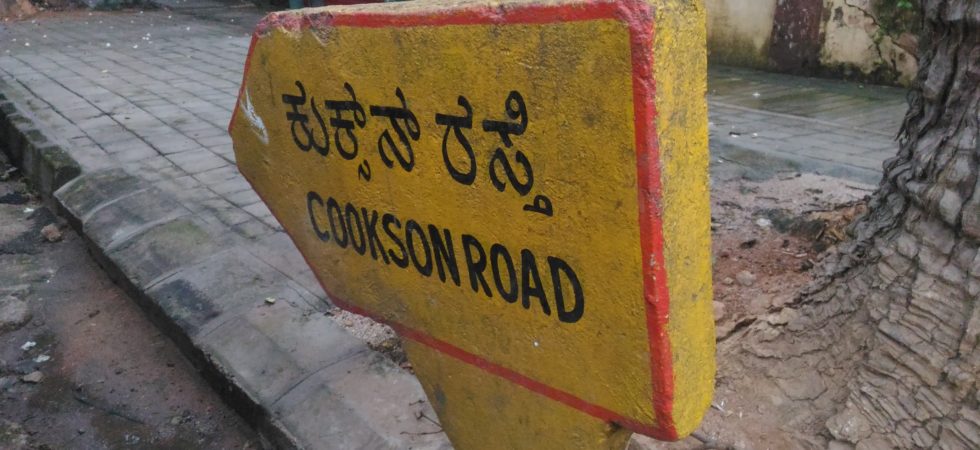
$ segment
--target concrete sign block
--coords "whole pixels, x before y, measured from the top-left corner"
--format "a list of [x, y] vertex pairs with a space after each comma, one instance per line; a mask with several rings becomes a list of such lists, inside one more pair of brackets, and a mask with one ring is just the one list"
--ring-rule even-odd
[[239, 167], [302, 252], [336, 305], [390, 324], [406, 339], [406, 350], [447, 434], [458, 448], [622, 448], [630, 430], [671, 441], [694, 431], [711, 400], [714, 374], [714, 340], [711, 291], [704, 14], [700, 1], [572, 1], [416, 2], [323, 8], [270, 14], [256, 29], [231, 129]]

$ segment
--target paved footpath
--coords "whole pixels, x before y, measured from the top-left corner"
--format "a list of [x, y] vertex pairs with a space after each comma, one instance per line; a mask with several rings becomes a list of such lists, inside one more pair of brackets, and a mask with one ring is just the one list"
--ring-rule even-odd
[[882, 162], [897, 153], [896, 136], [907, 108], [906, 91], [899, 88], [863, 85], [849, 82], [798, 77], [725, 67], [711, 67], [709, 74], [709, 105], [711, 149], [713, 156], [747, 165], [761, 171], [768, 165], [781, 169], [820, 173], [875, 185], [881, 177]]
[[[82, 229], [106, 267], [118, 275], [155, 319], [212, 377], [263, 436], [279, 444], [324, 448], [366, 447], [375, 448], [442, 448], [448, 444], [426, 417], [434, 417], [415, 378], [352, 334], [367, 337], [385, 333], [360, 321], [330, 317], [332, 307], [289, 239], [237, 170], [226, 129], [236, 98], [252, 27], [262, 14], [249, 3], [207, 0], [170, 0], [167, 8], [145, 11], [48, 13], [32, 21], [0, 23], [0, 95], [0, 118], [13, 126], [0, 125], [0, 139], [17, 135], [23, 150], [7, 149], [51, 192], [66, 181], [48, 173], [59, 148], [78, 163], [82, 175], [61, 188], [53, 197], [76, 227]], [[785, 170], [814, 171], [870, 183], [877, 182], [883, 160], [895, 153], [894, 137], [904, 110], [903, 90], [774, 75], [732, 68], [713, 68], [710, 77], [711, 146], [715, 164], [740, 166], [747, 174]]]
[[[248, 3], [179, 3], [180, 8], [140, 11], [51, 13], [26, 22], [0, 23], [0, 95], [0, 138], [0, 142], [48, 195], [76, 172], [82, 173], [52, 195], [61, 211], [89, 242], [97, 259], [130, 292], [156, 322], [201, 369], [224, 396], [265, 439], [282, 448], [447, 448], [446, 437], [430, 418], [435, 417], [416, 378], [397, 363], [369, 346], [388, 333], [379, 325], [335, 312], [290, 240], [235, 167], [231, 142], [226, 129], [237, 94], [251, 30], [262, 14]], [[64, 152], [80, 166], [64, 163]]]

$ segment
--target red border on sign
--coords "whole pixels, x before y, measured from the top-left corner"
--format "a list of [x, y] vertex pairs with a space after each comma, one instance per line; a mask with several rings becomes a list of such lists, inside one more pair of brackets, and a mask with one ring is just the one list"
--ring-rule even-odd
[[387, 324], [401, 335], [537, 393], [605, 421], [614, 423], [636, 432], [665, 440], [676, 440], [677, 436], [672, 417], [674, 386], [670, 344], [668, 332], [669, 296], [663, 251], [661, 161], [654, 120], [657, 114], [654, 102], [655, 88], [652, 71], [654, 24], [651, 7], [643, 0], [622, 0], [560, 5], [526, 5], [472, 6], [433, 13], [389, 11], [384, 13], [366, 12], [347, 12], [334, 15], [329, 9], [302, 14], [289, 12], [269, 14], [259, 23], [253, 35], [245, 65], [238, 101], [229, 125], [231, 132], [244, 92], [251, 59], [259, 35], [278, 28], [297, 31], [312, 27], [346, 26], [367, 28], [505, 24], [534, 24], [607, 19], [619, 20], [629, 26], [633, 75], [634, 126], [637, 162], [640, 239], [644, 269], [644, 294], [649, 342], [655, 424], [640, 423], [601, 406], [596, 405], [420, 331], [386, 319], [380, 315], [353, 305], [333, 295], [318, 277], [320, 283], [337, 306]]

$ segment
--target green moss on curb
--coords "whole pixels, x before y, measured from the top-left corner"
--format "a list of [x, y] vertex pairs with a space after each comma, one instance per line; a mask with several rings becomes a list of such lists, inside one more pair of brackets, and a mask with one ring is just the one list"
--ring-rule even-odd
[[20, 167], [31, 184], [46, 198], [51, 198], [56, 190], [81, 174], [81, 167], [63, 148], [50, 142], [46, 136], [37, 128], [32, 120], [19, 113], [15, 104], [6, 100], [6, 96], [0, 93], [0, 151], [4, 152], [14, 164]]

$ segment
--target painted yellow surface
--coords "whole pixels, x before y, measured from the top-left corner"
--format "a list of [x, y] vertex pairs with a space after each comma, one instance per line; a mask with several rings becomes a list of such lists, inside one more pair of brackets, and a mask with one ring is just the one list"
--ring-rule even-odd
[[712, 318], [710, 205], [706, 90], [705, 10], [702, 3], [679, 0], [661, 0], [656, 3], [657, 16], [654, 43], [654, 76], [657, 86], [655, 104], [659, 113], [656, 120], [658, 138], [664, 170], [662, 175], [663, 193], [665, 252], [671, 301], [668, 328], [674, 365], [675, 397], [673, 416], [678, 435], [686, 436], [695, 430], [711, 400], [715, 369], [715, 341]]
[[417, 375], [439, 417], [441, 424], [456, 449], [475, 449], [592, 450], [624, 450], [632, 434], [630, 430], [602, 421], [575, 409], [556, 405], [553, 400], [513, 385], [503, 378], [490, 376], [480, 369], [425, 346], [406, 340], [405, 347]]
[[[536, 448], [621, 448], [627, 432], [541, 392], [514, 384], [515, 377], [567, 394], [584, 404], [652, 428], [659, 426], [656, 414], [644, 287], [644, 265], [640, 226], [634, 107], [634, 67], [629, 24], [619, 17], [565, 22], [414, 26], [315, 25], [301, 30], [271, 27], [257, 36], [231, 131], [239, 167], [289, 233], [330, 295], [344, 304], [394, 324], [417, 341], [405, 345], [449, 435], [459, 448], [512, 448], [485, 441], [486, 432], [514, 430], [509, 442], [542, 442]], [[700, 2], [664, 1], [651, 2], [657, 25], [653, 48], [657, 139], [660, 147], [665, 264], [671, 300], [666, 334], [673, 357], [673, 425], [681, 438], [695, 428], [710, 401], [715, 370], [711, 298], [704, 57], [704, 14]], [[440, 15], [475, 3], [443, 7], [439, 3], [328, 8], [333, 15], [427, 10]], [[458, 129], [473, 150], [473, 179], [467, 185], [470, 164], [456, 131], [438, 116], [465, 116], [464, 102], [472, 109], [471, 128]], [[402, 107], [399, 92], [417, 122], [388, 119], [382, 107]], [[435, 236], [453, 249], [442, 254], [436, 249]], [[530, 184], [519, 152], [534, 173]], [[318, 145], [309, 145], [302, 120]], [[513, 278], [509, 274], [506, 253], [514, 265]], [[506, 165], [514, 169], [514, 179], [507, 178]], [[552, 215], [539, 213], [550, 202]]]

